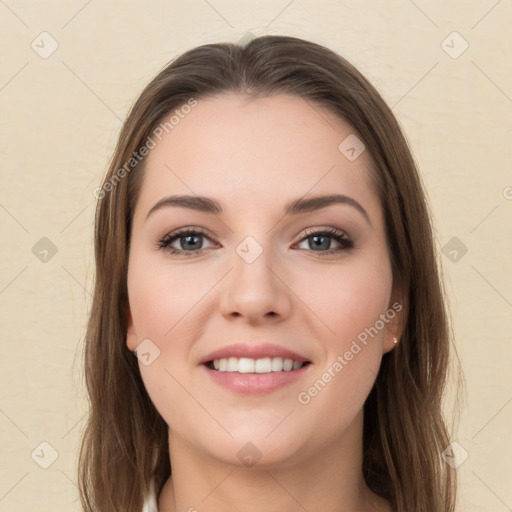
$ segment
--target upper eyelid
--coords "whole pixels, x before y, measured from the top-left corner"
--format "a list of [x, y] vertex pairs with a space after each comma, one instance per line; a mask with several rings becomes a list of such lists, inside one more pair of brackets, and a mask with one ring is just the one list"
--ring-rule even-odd
[[214, 239], [215, 237], [209, 233], [209, 231], [202, 228], [196, 227], [187, 227], [185, 228], [179, 228], [166, 234], [162, 239], [163, 240], [169, 239], [176, 238], [180, 237], [182, 235], [191, 233], [198, 234]]

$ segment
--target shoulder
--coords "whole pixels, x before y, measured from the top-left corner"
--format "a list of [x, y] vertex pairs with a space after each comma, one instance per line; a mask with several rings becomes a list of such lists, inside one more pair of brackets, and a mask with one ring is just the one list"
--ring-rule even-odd
[[156, 496], [156, 494], [153, 482], [152, 481], [150, 489], [150, 493], [147, 499], [144, 504], [142, 511], [143, 512], [158, 512]]

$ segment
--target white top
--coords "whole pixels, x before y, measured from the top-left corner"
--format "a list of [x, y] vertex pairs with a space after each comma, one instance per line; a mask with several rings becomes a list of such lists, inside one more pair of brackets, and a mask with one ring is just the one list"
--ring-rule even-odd
[[148, 498], [145, 502], [143, 507], [142, 512], [158, 512], [157, 503], [157, 499], [153, 481], [151, 483], [150, 489], [150, 493]]

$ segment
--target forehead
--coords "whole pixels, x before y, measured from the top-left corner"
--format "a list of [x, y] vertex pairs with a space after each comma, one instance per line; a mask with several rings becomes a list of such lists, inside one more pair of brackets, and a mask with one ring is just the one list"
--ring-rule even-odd
[[355, 133], [349, 124], [317, 105], [298, 97], [284, 94], [254, 99], [238, 94], [228, 93], [221, 95], [197, 100], [197, 105], [175, 117], [159, 137], [153, 137], [155, 144], [147, 158], [139, 201], [148, 207], [163, 196], [172, 193], [194, 194], [215, 197], [222, 203], [229, 204], [235, 208], [262, 205], [280, 207], [291, 199], [308, 195], [327, 193], [339, 193], [349, 195], [366, 204], [369, 210], [378, 208], [377, 199], [372, 190], [369, 167], [370, 156], [364, 151], [353, 161], [339, 147], [346, 140], [352, 141]]

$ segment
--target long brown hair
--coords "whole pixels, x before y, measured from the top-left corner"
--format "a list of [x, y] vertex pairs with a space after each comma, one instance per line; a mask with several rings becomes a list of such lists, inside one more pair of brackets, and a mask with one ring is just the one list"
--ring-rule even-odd
[[150, 400], [143, 383], [136, 358], [126, 346], [127, 313], [127, 268], [132, 218], [143, 174], [143, 149], [167, 115], [191, 101], [228, 92], [259, 96], [281, 93], [299, 96], [317, 107], [324, 108], [351, 125], [371, 155], [371, 175], [382, 206], [394, 285], [403, 289], [404, 323], [401, 339], [395, 349], [385, 354], [375, 383], [364, 405], [363, 472], [370, 489], [389, 500], [395, 512], [451, 512], [455, 509], [456, 473], [440, 457], [451, 441], [441, 407], [453, 344], [431, 223], [427, 197], [407, 143], [395, 117], [378, 92], [355, 67], [339, 55], [321, 45], [289, 36], [262, 36], [243, 46], [230, 43], [203, 45], [185, 52], [165, 67], [142, 92], [125, 121], [103, 185], [96, 191], [95, 248], [96, 276], [92, 308], [86, 334], [84, 356], [86, 386], [90, 401], [90, 410], [79, 457], [79, 486], [82, 505], [87, 512], [140, 512], [153, 480], [158, 494], [171, 473], [168, 448], [168, 427]]

